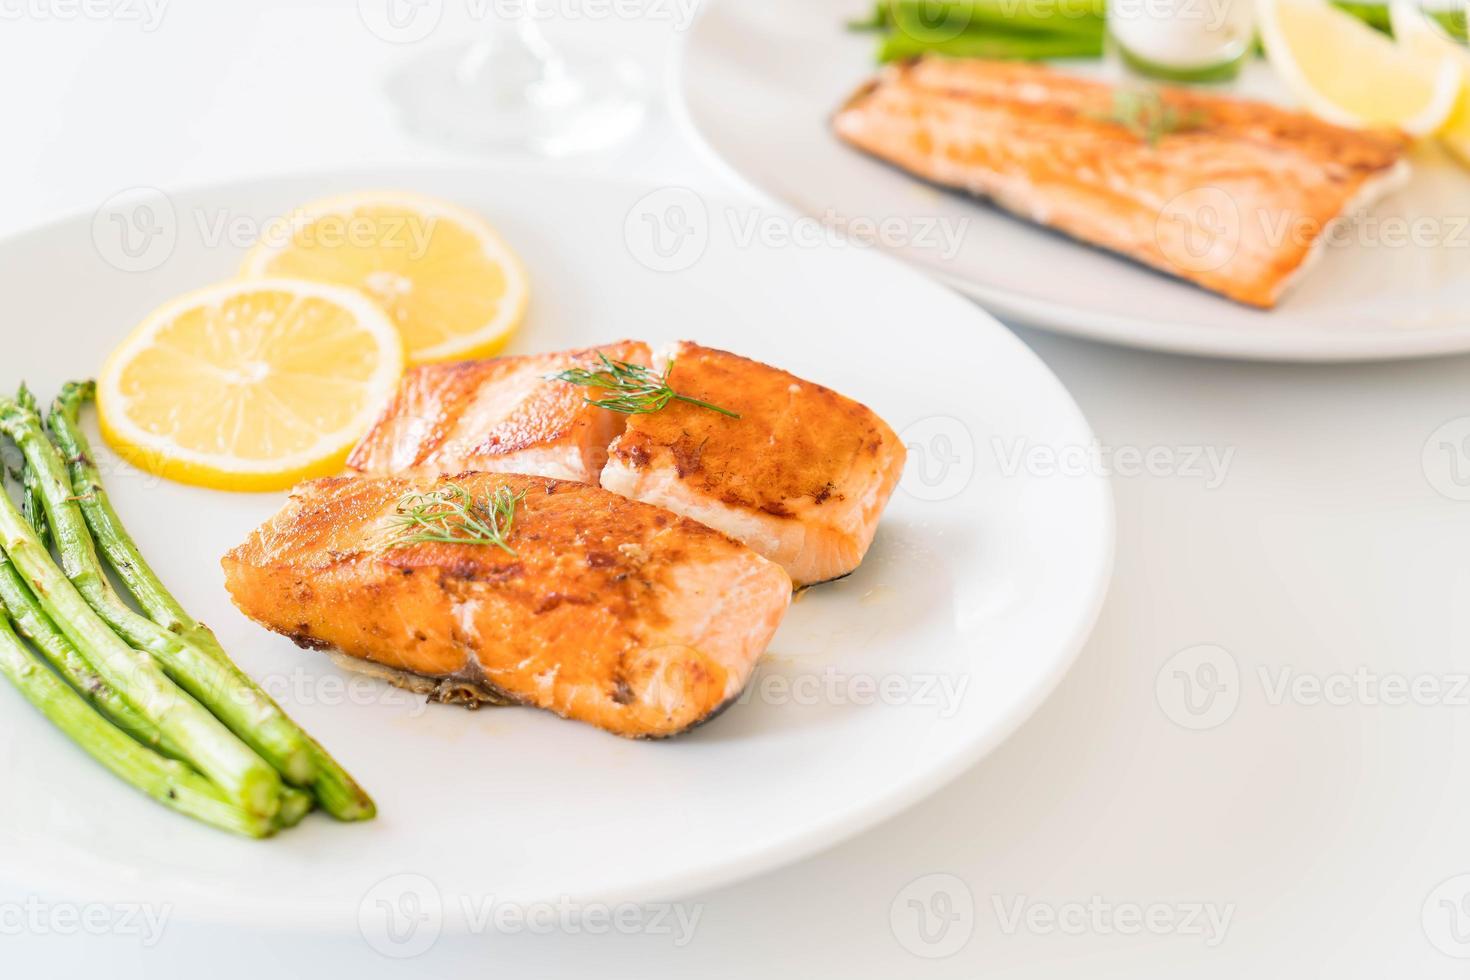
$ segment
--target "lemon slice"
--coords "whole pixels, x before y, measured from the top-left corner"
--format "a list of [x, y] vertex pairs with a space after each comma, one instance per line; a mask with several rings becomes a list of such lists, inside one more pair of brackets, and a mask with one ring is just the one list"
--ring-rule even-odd
[[333, 473], [394, 391], [405, 369], [401, 336], [387, 315], [361, 293], [336, 285], [289, 279], [233, 280], [184, 295], [151, 312], [110, 357], [98, 378], [98, 409], [103, 435], [118, 453], [137, 467], [176, 481], [220, 489], [254, 491], [284, 489], [305, 478]]
[[1417, 57], [1430, 60], [1448, 56], [1456, 59], [1461, 67], [1463, 76], [1458, 98], [1452, 111], [1437, 133], [1440, 140], [1463, 163], [1470, 167], [1470, 51], [1455, 42], [1438, 26], [1425, 16], [1417, 0], [1392, 0], [1389, 9], [1392, 30], [1399, 44]]
[[402, 332], [410, 364], [490, 356], [502, 350], [523, 318], [529, 293], [526, 274], [520, 260], [481, 217], [451, 204], [406, 192], [373, 192], [336, 197], [307, 204], [286, 216], [280, 225], [267, 227], [242, 267], [245, 276], [281, 275], [348, 285], [367, 293], [386, 311]]
[[1454, 109], [1460, 91], [1463, 73], [1456, 59], [1446, 54], [1424, 59], [1323, 0], [1258, 0], [1260, 30], [1272, 66], [1309, 110], [1329, 122], [1352, 127], [1395, 127], [1414, 137], [1437, 131]]

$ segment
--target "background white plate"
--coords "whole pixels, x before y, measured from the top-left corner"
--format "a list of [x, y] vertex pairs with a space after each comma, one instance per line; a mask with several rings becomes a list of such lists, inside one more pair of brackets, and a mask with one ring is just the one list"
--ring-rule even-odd
[[[753, 686], [757, 696], [683, 739], [632, 743], [531, 710], [428, 707], [393, 688], [346, 679], [330, 662], [256, 628], [232, 608], [221, 586], [218, 557], [279, 506], [283, 495], [232, 495], [166, 484], [103, 457], [121, 514], [186, 604], [219, 632], [227, 648], [361, 778], [381, 806], [377, 822], [346, 827], [320, 817], [268, 843], [237, 840], [170, 814], [119, 784], [50, 729], [8, 686], [0, 699], [0, 864], [13, 879], [96, 899], [171, 902], [179, 915], [257, 920], [283, 926], [348, 927], [374, 901], [429, 883], [453, 929], [466, 896], [528, 901], [649, 900], [735, 880], [830, 845], [921, 798], [993, 747], [1038, 705], [1065, 671], [1091, 625], [1106, 588], [1112, 545], [1111, 499], [1103, 477], [1036, 464], [1037, 453], [1084, 450], [1093, 438], [1074, 404], [1049, 371], [1013, 336], [972, 305], [895, 262], [850, 250], [744, 244], [731, 231], [751, 210], [668, 188], [645, 196], [640, 188], [500, 170], [380, 173], [291, 179], [201, 190], [62, 221], [0, 244], [8, 316], [4, 386], [26, 379], [46, 397], [66, 378], [89, 374], [139, 317], [172, 294], [233, 274], [256, 226], [319, 194], [392, 186], [439, 194], [485, 213], [524, 257], [533, 278], [532, 313], [515, 349], [547, 350], [633, 335], [657, 342], [688, 336], [766, 359], [864, 400], [906, 435], [913, 467], [887, 513], [869, 560], [850, 579], [814, 590], [795, 604]], [[863, 704], [862, 684], [828, 683], [826, 670], [890, 680], [891, 703]], [[769, 678], [816, 678], [817, 698], [783, 692]], [[654, 249], [653, 231], [686, 230]], [[930, 683], [965, 693], [948, 701]]]
[[[995, 313], [1043, 328], [1129, 345], [1228, 357], [1316, 361], [1392, 358], [1470, 351], [1470, 176], [1432, 146], [1416, 152], [1411, 184], [1384, 199], [1328, 249], [1273, 312], [1252, 310], [1000, 212], [983, 203], [933, 187], [842, 145], [831, 134], [827, 120], [845, 97], [874, 72], [874, 35], [845, 31], [844, 22], [870, 13], [868, 0], [708, 0], [680, 52], [677, 88], [692, 130], [744, 184], [805, 214], [848, 221], [901, 218], [903, 231], [889, 239], [895, 253], [986, 304]], [[1245, 76], [1241, 88], [1260, 97], [1280, 97], [1263, 62]], [[960, 239], [956, 249], [931, 232], [935, 221]]]

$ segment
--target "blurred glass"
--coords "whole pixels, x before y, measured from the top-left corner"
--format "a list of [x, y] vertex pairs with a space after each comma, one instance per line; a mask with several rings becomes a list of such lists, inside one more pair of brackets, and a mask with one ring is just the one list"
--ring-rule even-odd
[[391, 80], [389, 90], [409, 129], [429, 138], [468, 148], [519, 149], [551, 157], [605, 148], [629, 137], [641, 124], [645, 109], [641, 74], [633, 64], [619, 59], [565, 51], [545, 39], [538, 22], [545, 14], [545, 0], [522, 0], [508, 19], [493, 18], [474, 42], [430, 51], [408, 65]]

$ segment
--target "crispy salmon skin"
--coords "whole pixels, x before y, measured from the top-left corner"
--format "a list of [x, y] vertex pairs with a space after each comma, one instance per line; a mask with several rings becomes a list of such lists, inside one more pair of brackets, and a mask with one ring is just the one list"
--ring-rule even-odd
[[739, 419], [675, 400], [660, 411], [630, 416], [623, 434], [613, 443], [601, 482], [606, 489], [671, 510], [728, 533], [785, 568], [799, 587], [843, 576], [857, 567], [871, 544], [881, 514], [902, 473], [906, 452], [894, 431], [870, 409], [834, 391], [759, 362], [685, 340], [656, 360], [660, 368], [672, 358], [671, 386], [679, 392], [739, 414]]
[[1002, 208], [1254, 307], [1271, 308], [1319, 247], [1329, 223], [1370, 203], [1372, 198], [1407, 177], [1406, 140], [1396, 133], [1349, 130], [1270, 105], [1187, 89], [1161, 89], [1159, 110], [1173, 122], [1156, 133], [1141, 132], [1120, 114], [1114, 87], [1035, 64], [931, 57], [888, 67], [837, 111], [832, 124], [839, 139], [929, 181], [989, 198]]
[[597, 367], [599, 352], [617, 360], [648, 366], [650, 349], [640, 342], [624, 341], [590, 349], [542, 355], [500, 357], [491, 360], [425, 365], [410, 370], [396, 395], [348, 460], [349, 468], [368, 475], [401, 476], [416, 473], [457, 473], [471, 470], [527, 473], [596, 484], [609, 444], [622, 428], [622, 417], [588, 403], [584, 390], [548, 380], [548, 374], [571, 367]]
[[[472, 473], [435, 479], [333, 478], [301, 485], [281, 511], [223, 559], [228, 592], [244, 614], [306, 648], [334, 650], [424, 680], [440, 700], [508, 702], [534, 706], [632, 738], [676, 735], [715, 715], [741, 691], [789, 606], [792, 583], [782, 568], [709, 527], [587, 485], [519, 475]], [[404, 543], [402, 530], [391, 525], [405, 495], [451, 484], [484, 501], [502, 487], [521, 494], [506, 544], [515, 554], [486, 543]]]

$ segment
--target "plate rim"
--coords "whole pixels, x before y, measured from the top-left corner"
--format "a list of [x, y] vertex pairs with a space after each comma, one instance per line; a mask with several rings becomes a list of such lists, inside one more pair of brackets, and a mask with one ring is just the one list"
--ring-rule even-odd
[[[1093, 630], [1109, 593], [1115, 562], [1117, 525], [1115, 499], [1109, 477], [1089, 473], [1085, 480], [1098, 519], [1092, 530], [1097, 537], [1085, 550], [1097, 558], [1071, 618], [1057, 634], [1061, 639], [1045, 671], [1036, 675], [1005, 712], [996, 714], [984, 733], [914, 779], [838, 816], [750, 854], [738, 854], [705, 864], [693, 872], [681, 871], [637, 882], [638, 895], [609, 891], [578, 894], [581, 902], [670, 901], [732, 885], [825, 852], [907, 810], [945, 786], [1008, 740], [1045, 702], [1074, 665]], [[160, 190], [171, 196], [238, 193], [241, 188], [263, 189], [296, 181], [330, 182], [385, 177], [407, 180], [440, 178], [485, 180], [487, 172], [646, 191], [655, 182], [622, 175], [537, 169], [515, 163], [473, 165], [391, 164], [284, 171], [260, 176], [199, 182]], [[283, 910], [269, 900], [244, 894], [225, 901], [213, 895], [190, 894], [171, 899], [170, 918], [182, 921], [267, 927], [288, 932], [351, 932], [350, 914], [324, 902], [297, 904]], [[97, 877], [51, 865], [23, 837], [0, 841], [5, 861], [0, 880], [39, 891], [87, 897], [91, 901], [137, 901], [140, 888], [129, 888], [116, 873]], [[975, 326], [994, 331], [995, 340], [1029, 361], [1053, 387], [1052, 407], [1082, 438], [1094, 438], [1093, 428], [1069, 390], [1039, 355], [988, 311], [974, 307]], [[96, 211], [78, 208], [0, 236], [0, 246], [87, 222]], [[920, 288], [944, 289], [909, 264], [876, 250], [865, 250]], [[444, 915], [444, 935], [464, 934], [470, 930], [455, 915]], [[739, 200], [726, 190], [706, 192], [711, 200]], [[333, 831], [351, 833], [354, 825], [339, 825]]]

